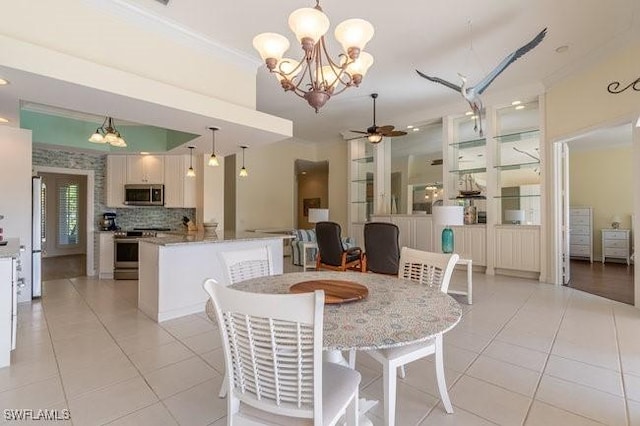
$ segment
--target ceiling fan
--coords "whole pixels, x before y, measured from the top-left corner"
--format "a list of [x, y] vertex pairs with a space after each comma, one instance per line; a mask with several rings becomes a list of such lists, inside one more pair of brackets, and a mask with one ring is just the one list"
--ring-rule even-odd
[[408, 133], [403, 131], [394, 130], [394, 126], [391, 125], [379, 126], [376, 125], [376, 99], [378, 96], [377, 92], [370, 95], [373, 100], [373, 125], [368, 128], [365, 132], [361, 131], [351, 130], [351, 132], [366, 135], [368, 141], [375, 144], [381, 142], [384, 137], [392, 137], [403, 136]]

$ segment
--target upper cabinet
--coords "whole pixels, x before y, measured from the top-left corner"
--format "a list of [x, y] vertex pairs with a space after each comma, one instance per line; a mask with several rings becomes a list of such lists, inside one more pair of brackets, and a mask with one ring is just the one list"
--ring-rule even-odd
[[126, 182], [127, 162], [127, 156], [121, 155], [109, 155], [107, 158], [106, 194], [106, 207], [124, 207], [124, 186]]
[[497, 187], [495, 197], [499, 204], [497, 223], [539, 225], [541, 221], [540, 200], [540, 178], [541, 168], [539, 116], [538, 102], [534, 101], [496, 109], [496, 127], [497, 131], [495, 136], [496, 156], [495, 166]]
[[[186, 177], [186, 171], [190, 164], [188, 155], [176, 155], [174, 156], [165, 156], [164, 161], [164, 165], [165, 207], [172, 208], [196, 208], [196, 195], [197, 179], [194, 177]], [[195, 164], [196, 172], [196, 176], [198, 175], [197, 164]]]
[[162, 184], [164, 181], [164, 156], [144, 155], [136, 156], [126, 156], [127, 160], [126, 178], [128, 184]]

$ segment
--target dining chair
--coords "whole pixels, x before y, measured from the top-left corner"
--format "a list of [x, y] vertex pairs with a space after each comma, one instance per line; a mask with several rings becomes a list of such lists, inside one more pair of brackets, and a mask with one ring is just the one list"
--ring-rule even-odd
[[[435, 354], [435, 365], [438, 389], [445, 409], [447, 413], [454, 413], [449, 397], [444, 374], [443, 347], [443, 334], [439, 333], [427, 341], [389, 349], [376, 350], [367, 352], [370, 356], [383, 365], [384, 399], [384, 405], [385, 425], [391, 426], [395, 424], [395, 418], [397, 369], [413, 361]], [[457, 254], [445, 254], [422, 251], [403, 247], [400, 256], [398, 277], [414, 281], [426, 285], [439, 287], [446, 294], [454, 268], [459, 257]], [[403, 371], [400, 377], [404, 377]]]
[[316, 264], [316, 270], [325, 269], [344, 271], [348, 269], [362, 271], [362, 249], [358, 247], [345, 248], [341, 239], [341, 228], [339, 223], [324, 221], [316, 223], [315, 229], [316, 231], [316, 239], [318, 247], [318, 254]]
[[376, 273], [392, 275], [397, 275], [398, 271], [400, 254], [399, 240], [399, 230], [398, 226], [392, 223], [384, 222], [369, 222], [364, 224], [364, 241], [365, 251], [363, 255], [363, 271], [368, 271]]
[[293, 294], [265, 294], [244, 292], [219, 284], [214, 279], [207, 279], [204, 284], [214, 306], [222, 338], [227, 377], [233, 378], [227, 384], [227, 424], [232, 425], [243, 416], [239, 408], [242, 403], [264, 412], [289, 417], [311, 419], [314, 426], [337, 424], [344, 412], [348, 425], [356, 425], [358, 418], [358, 388], [362, 377], [357, 371], [340, 365], [322, 362], [324, 298], [324, 292]]
[[[220, 253], [224, 267], [225, 267], [229, 284], [233, 284], [242, 281], [254, 278], [273, 275], [273, 264], [270, 250], [268, 246], [264, 247], [249, 249], [224, 252]], [[219, 398], [224, 398], [227, 393], [227, 377], [225, 374], [219, 394]]]

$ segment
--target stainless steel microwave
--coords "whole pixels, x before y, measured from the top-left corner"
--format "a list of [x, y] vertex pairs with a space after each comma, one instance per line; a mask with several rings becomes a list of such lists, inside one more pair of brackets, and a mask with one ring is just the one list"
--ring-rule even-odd
[[125, 187], [125, 196], [124, 205], [150, 206], [164, 206], [164, 185], [158, 184], [127, 184]]

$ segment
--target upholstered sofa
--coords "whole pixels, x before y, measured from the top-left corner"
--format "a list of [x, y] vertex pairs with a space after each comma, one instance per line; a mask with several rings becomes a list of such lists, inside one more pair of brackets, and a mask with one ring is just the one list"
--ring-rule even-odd
[[[298, 266], [302, 266], [303, 258], [303, 242], [316, 242], [316, 234], [314, 229], [296, 229], [292, 231], [295, 238], [291, 241], [292, 263]], [[318, 252], [317, 248], [308, 248], [307, 257], [308, 260], [315, 260]], [[346, 249], [354, 246], [354, 240], [350, 237], [343, 237], [342, 242], [345, 248]]]

